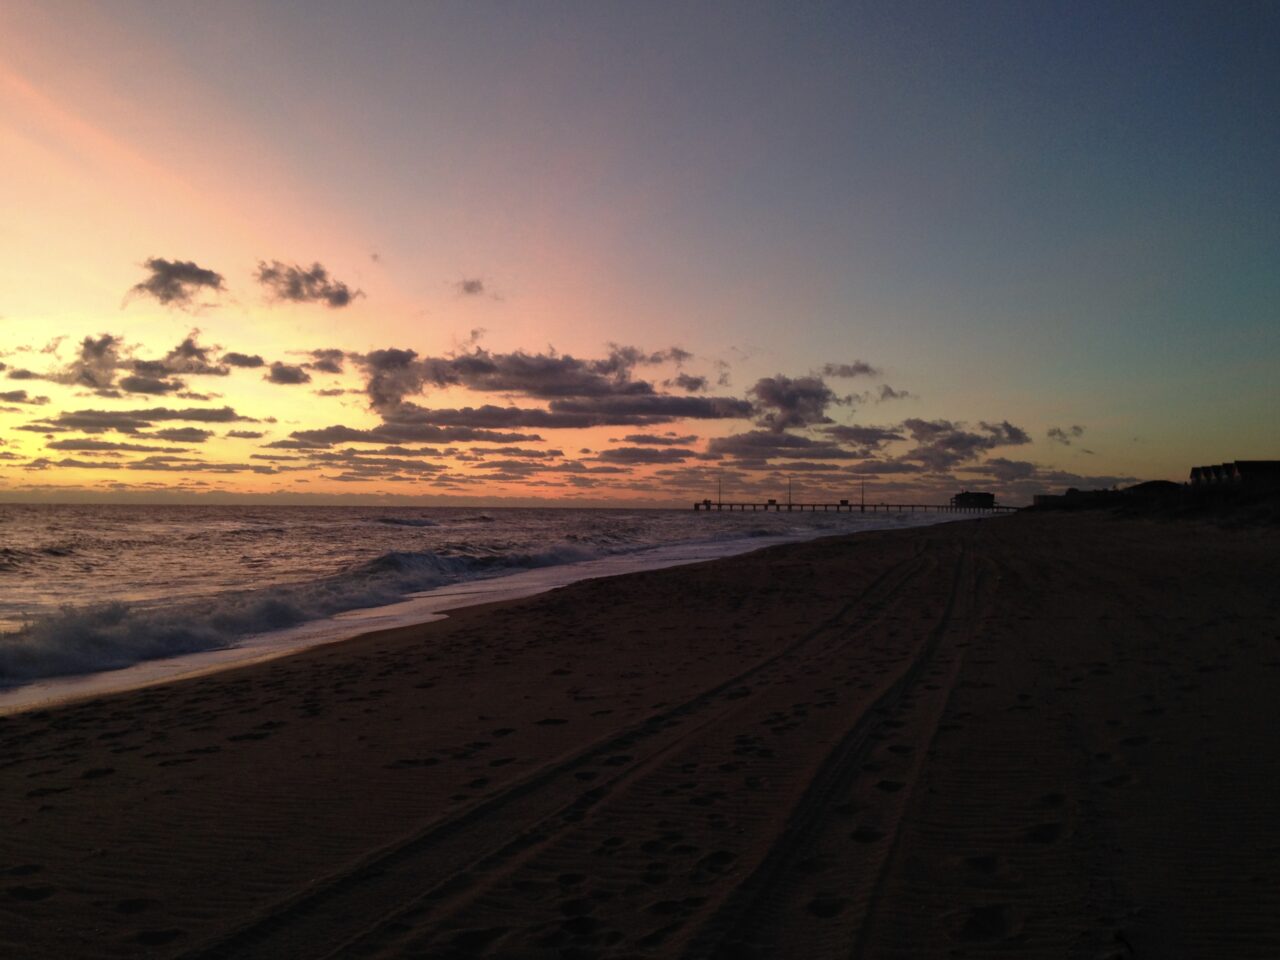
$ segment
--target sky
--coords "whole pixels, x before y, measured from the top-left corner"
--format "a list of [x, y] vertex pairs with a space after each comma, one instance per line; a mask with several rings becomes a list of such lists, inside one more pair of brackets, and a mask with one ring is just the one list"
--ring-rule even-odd
[[1280, 6], [1270, 3], [576, 3], [0, 2], [0, 500], [213, 500], [684, 505], [704, 497], [805, 499], [937, 503], [961, 489], [989, 489], [1015, 505], [1039, 493], [1186, 477], [1193, 464], [1280, 457]]

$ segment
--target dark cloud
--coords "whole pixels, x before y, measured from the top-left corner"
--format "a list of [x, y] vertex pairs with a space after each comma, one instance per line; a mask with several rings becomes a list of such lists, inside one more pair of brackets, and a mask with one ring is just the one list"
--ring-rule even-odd
[[456, 282], [455, 287], [460, 295], [467, 296], [479, 296], [484, 294], [486, 289], [483, 279], [479, 278], [465, 278]]
[[542, 399], [584, 397], [652, 395], [656, 392], [649, 381], [631, 379], [634, 367], [661, 363], [689, 356], [679, 348], [648, 353], [638, 348], [611, 344], [608, 355], [602, 359], [582, 359], [553, 351], [497, 353], [477, 347], [447, 357], [419, 357], [415, 351], [392, 348], [373, 351], [366, 355], [352, 357], [364, 369], [371, 405], [382, 412], [429, 387], [461, 386], [474, 391], [497, 393], [516, 393]]
[[15, 391], [0, 392], [0, 402], [14, 403], [28, 405], [43, 405], [48, 403], [50, 399], [46, 396], [29, 396], [27, 390], [17, 390]]
[[340, 349], [324, 348], [326, 349], [316, 349], [311, 351], [312, 360], [307, 366], [314, 370], [332, 374], [339, 374], [343, 372], [343, 362], [346, 354]]
[[880, 376], [881, 370], [864, 361], [856, 360], [852, 363], [828, 363], [823, 366], [822, 375], [839, 378], [852, 378], [862, 376]]
[[753, 408], [747, 401], [726, 397], [684, 397], [661, 395], [646, 396], [609, 396], [568, 400], [553, 400], [549, 405], [552, 412], [565, 414], [576, 413], [593, 417], [597, 425], [639, 425], [663, 423], [681, 419], [745, 419], [751, 415]]
[[227, 376], [230, 370], [224, 365], [218, 364], [211, 359], [211, 349], [202, 346], [195, 341], [200, 331], [194, 330], [160, 361], [135, 361], [133, 365], [134, 371], [140, 373], [179, 375], [200, 375]]
[[823, 432], [837, 441], [875, 450], [879, 449], [889, 442], [907, 439], [905, 435], [894, 429], [871, 426], [834, 425], [824, 428]]
[[673, 447], [657, 448], [646, 446], [634, 446], [614, 448], [601, 451], [598, 457], [601, 461], [628, 464], [682, 463], [688, 458], [696, 456], [696, 452], [687, 448]]
[[515, 392], [541, 398], [652, 394], [652, 384], [628, 379], [634, 360], [621, 348], [602, 361], [583, 361], [569, 355], [545, 354], [530, 354], [520, 351], [507, 354], [493, 354], [481, 349], [452, 358], [438, 369], [436, 382], [440, 385], [456, 383], [481, 392]]
[[1047, 432], [1048, 438], [1064, 445], [1071, 446], [1074, 440], [1081, 438], [1084, 434], [1085, 428], [1079, 425], [1073, 425], [1067, 428], [1052, 427]]
[[182, 390], [186, 384], [178, 376], [226, 376], [228, 368], [213, 361], [209, 349], [196, 342], [200, 331], [193, 331], [161, 359], [150, 360], [130, 358], [122, 338], [108, 333], [93, 337], [85, 337], [80, 344], [75, 358], [65, 367], [48, 375], [48, 380], [68, 385], [86, 387], [102, 396], [116, 396], [116, 377], [122, 370], [131, 374], [120, 380], [119, 387], [127, 392], [160, 395]]
[[423, 389], [425, 377], [424, 365], [415, 351], [395, 348], [387, 348], [373, 351], [366, 355], [359, 355], [355, 358], [367, 376], [366, 387], [371, 406], [376, 410], [383, 410], [397, 405], [407, 396], [419, 393]]
[[272, 474], [284, 469], [265, 465], [210, 462], [196, 459], [171, 456], [150, 456], [125, 464], [125, 469], [143, 471], [233, 473], [250, 472], [260, 474]]
[[328, 447], [341, 443], [433, 443], [466, 442], [515, 443], [543, 440], [539, 435], [515, 433], [500, 433], [495, 431], [462, 427], [441, 427], [428, 424], [400, 423], [387, 423], [369, 430], [336, 425], [320, 429], [297, 431], [290, 434], [292, 441], [276, 441], [267, 445], [272, 448], [289, 449], [314, 449]]
[[758, 424], [777, 431], [833, 422], [825, 414], [829, 405], [844, 402], [825, 383], [820, 377], [810, 376], [791, 378], [780, 374], [773, 377], [760, 378], [747, 394], [754, 399]]
[[325, 267], [315, 262], [309, 270], [296, 265], [289, 265], [273, 260], [270, 264], [260, 260], [256, 278], [266, 288], [273, 299], [301, 303], [325, 303], [331, 308], [341, 308], [347, 306], [354, 298], [364, 295], [360, 290], [352, 291], [347, 284], [330, 277]]
[[153, 395], [162, 395], [183, 389], [185, 385], [181, 380], [170, 380], [144, 375], [131, 375], [123, 378], [119, 381], [119, 387], [126, 392]]
[[248, 355], [236, 352], [230, 352], [223, 355], [221, 359], [223, 364], [241, 368], [258, 368], [265, 365], [264, 359], [259, 355]]
[[1010, 496], [1026, 500], [1038, 493], [1061, 490], [1071, 487], [1082, 489], [1105, 489], [1131, 484], [1137, 481], [1136, 477], [1119, 475], [1082, 475], [1029, 462], [993, 457], [980, 463], [961, 468], [965, 474], [981, 478], [1000, 487], [1003, 496]]
[[873, 476], [911, 474], [920, 474], [925, 468], [919, 464], [898, 459], [888, 459], [884, 460], [867, 460], [860, 463], [850, 465], [848, 469], [854, 476]]
[[163, 453], [180, 453], [185, 451], [178, 448], [80, 438], [49, 441], [44, 445], [49, 449], [70, 451], [87, 452], [125, 451], [130, 452]]
[[105, 333], [96, 338], [87, 336], [81, 341], [77, 357], [64, 369], [49, 377], [56, 382], [70, 385], [87, 387], [93, 390], [107, 390], [113, 387], [117, 371], [127, 363], [119, 356], [124, 341], [114, 335]]
[[20, 368], [10, 369], [6, 376], [10, 380], [37, 380], [44, 379], [41, 375], [29, 370]]
[[485, 428], [537, 427], [542, 428], [571, 428], [597, 425], [598, 419], [586, 414], [558, 414], [539, 408], [500, 407], [495, 405], [476, 407], [430, 409], [406, 402], [386, 412], [383, 419], [389, 424], [421, 424]]
[[271, 364], [269, 372], [263, 378], [273, 383], [284, 385], [297, 385], [310, 382], [311, 378], [310, 374], [300, 366], [286, 364], [276, 361]]
[[838, 444], [811, 439], [803, 436], [766, 430], [731, 435], [726, 437], [712, 438], [708, 443], [709, 453], [743, 458], [765, 460], [773, 458], [792, 459], [828, 459], [845, 460], [862, 458], [866, 454], [861, 451], [852, 451]]
[[191, 302], [195, 294], [204, 288], [217, 293], [225, 289], [222, 276], [214, 271], [200, 267], [191, 261], [172, 261], [161, 258], [149, 258], [144, 264], [150, 272], [150, 276], [130, 289], [132, 294], [153, 296], [160, 304], [186, 306]]
[[326, 397], [332, 397], [344, 395], [347, 391], [343, 388], [332, 388], [320, 389], [313, 391], [317, 396]]
[[695, 435], [678, 436], [672, 433], [662, 435], [646, 434], [632, 434], [622, 437], [623, 441], [635, 445], [672, 446], [685, 446], [696, 442], [699, 438]]
[[708, 387], [708, 378], [704, 376], [694, 376], [681, 372], [674, 377], [663, 382], [664, 386], [679, 388], [691, 393], [705, 391]]
[[17, 428], [34, 432], [54, 432], [76, 430], [89, 433], [111, 431], [132, 434], [151, 427], [154, 423], [166, 421], [219, 423], [253, 421], [253, 418], [240, 415], [232, 407], [173, 409], [161, 407], [120, 411], [83, 410], [63, 412], [53, 417]]
[[115, 470], [122, 469], [122, 463], [106, 461], [89, 461], [72, 458], [63, 458], [57, 461], [42, 457], [33, 460], [23, 466], [25, 470], [41, 471], [56, 467], [87, 469], [106, 469]]
[[470, 449], [465, 453], [477, 458], [494, 455], [510, 458], [521, 458], [539, 460], [563, 458], [564, 454], [562, 450], [557, 449], [541, 450], [517, 447], [502, 447], [489, 449], [476, 447]]
[[264, 435], [261, 431], [231, 430], [224, 435], [228, 438], [249, 439], [261, 439]]
[[887, 384], [882, 384], [880, 388], [878, 399], [879, 402], [901, 399], [906, 399], [914, 396], [908, 390], [896, 390]]
[[213, 435], [212, 431], [191, 427], [183, 427], [158, 430], [147, 435], [173, 442], [192, 443], [202, 443]]
[[983, 453], [1000, 446], [1028, 444], [1030, 439], [1026, 432], [1006, 421], [998, 423], [979, 422], [979, 431], [970, 431], [964, 428], [964, 424], [945, 420], [927, 421], [914, 418], [904, 421], [903, 425], [917, 445], [900, 459], [916, 462], [935, 472], [943, 472], [955, 466], [976, 459]]

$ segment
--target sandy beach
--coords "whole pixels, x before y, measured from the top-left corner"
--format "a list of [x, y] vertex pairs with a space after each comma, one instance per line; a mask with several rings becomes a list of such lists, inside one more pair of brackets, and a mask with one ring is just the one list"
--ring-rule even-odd
[[1280, 695], [1280, 558], [1275, 532], [1075, 514], [1000, 518], [815, 541], [703, 564], [578, 583], [534, 598], [462, 610], [444, 621], [377, 634], [224, 673], [0, 719], [0, 955], [19, 957], [1172, 957], [1280, 957], [1280, 756], [1273, 724]]

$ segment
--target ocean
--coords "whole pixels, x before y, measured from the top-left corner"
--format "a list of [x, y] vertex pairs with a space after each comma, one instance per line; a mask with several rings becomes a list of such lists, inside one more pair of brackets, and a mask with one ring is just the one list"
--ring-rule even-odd
[[49, 678], [93, 674], [223, 650], [219, 663], [237, 658], [227, 652], [241, 648], [259, 656], [279, 645], [312, 645], [388, 625], [431, 619], [436, 609], [537, 592], [578, 579], [731, 555], [770, 544], [900, 525], [918, 525], [951, 518], [947, 514], [742, 513], [628, 509], [525, 509], [233, 506], [40, 505], [0, 504], [0, 694]]

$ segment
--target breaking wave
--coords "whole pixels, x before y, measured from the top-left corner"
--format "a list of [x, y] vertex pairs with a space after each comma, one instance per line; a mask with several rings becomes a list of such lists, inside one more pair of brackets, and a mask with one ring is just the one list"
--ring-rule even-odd
[[[490, 551], [468, 555], [443, 551], [393, 551], [356, 565], [342, 573], [312, 581], [223, 594], [198, 601], [160, 606], [118, 602], [66, 608], [33, 620], [17, 631], [0, 634], [0, 688], [55, 676], [119, 669], [141, 661], [228, 647], [249, 635], [280, 629], [354, 609], [394, 603], [410, 594], [460, 581], [501, 575], [507, 572], [589, 560], [618, 550], [587, 548], [577, 543], [560, 543], [541, 550]], [[645, 549], [646, 545], [632, 545], [632, 550]]]

